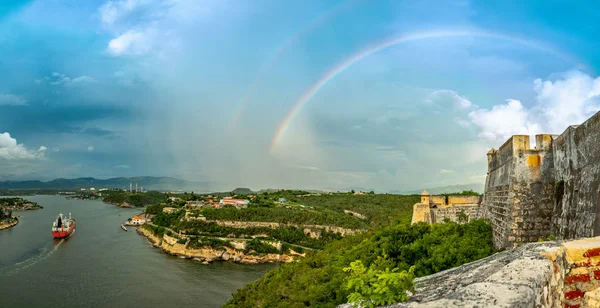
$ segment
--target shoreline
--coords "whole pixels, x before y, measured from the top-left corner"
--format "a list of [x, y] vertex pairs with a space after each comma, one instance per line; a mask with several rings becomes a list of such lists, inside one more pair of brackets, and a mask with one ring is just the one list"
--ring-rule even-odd
[[17, 225], [19, 221], [19, 219], [15, 217], [14, 221], [10, 223], [6, 224], [4, 223], [0, 224], [0, 230], [5, 230], [13, 227]]
[[214, 261], [226, 261], [244, 264], [253, 264], [272, 263], [276, 262], [281, 263], [289, 263], [295, 261], [292, 256], [285, 254], [267, 254], [263, 256], [247, 255], [240, 251], [228, 247], [224, 247], [217, 249], [209, 248], [189, 249], [186, 244], [177, 243], [176, 239], [165, 234], [161, 237], [155, 235], [150, 231], [144, 228], [138, 227], [136, 230], [137, 233], [145, 237], [151, 245], [170, 255], [182, 257], [188, 259], [192, 259], [200, 261], [204, 264], [208, 264]]

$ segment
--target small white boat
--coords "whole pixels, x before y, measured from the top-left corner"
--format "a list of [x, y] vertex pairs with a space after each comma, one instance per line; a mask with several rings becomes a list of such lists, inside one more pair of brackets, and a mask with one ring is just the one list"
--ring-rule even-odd
[[126, 227], [122, 224], [121, 227], [124, 231], [127, 231]]

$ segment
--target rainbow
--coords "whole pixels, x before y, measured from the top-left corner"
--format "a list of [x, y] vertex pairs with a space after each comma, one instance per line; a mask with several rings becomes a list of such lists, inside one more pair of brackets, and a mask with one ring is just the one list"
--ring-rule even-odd
[[314, 19], [306, 26], [295, 33], [281, 44], [275, 51], [272, 56], [267, 59], [259, 69], [254, 79], [249, 86], [240, 100], [238, 100], [237, 107], [228, 130], [231, 132], [240, 119], [247, 104], [248, 99], [253, 96], [257, 86], [264, 75], [274, 66], [290, 47], [294, 45], [315, 28], [324, 23], [342, 11], [350, 7], [363, 0], [346, 0]]
[[520, 38], [503, 34], [490, 32], [479, 30], [459, 30], [457, 31], [442, 31], [420, 32], [406, 34], [389, 38], [359, 51], [337, 65], [321, 77], [314, 85], [309, 88], [307, 92], [298, 99], [286, 116], [278, 128], [272, 140], [270, 147], [271, 152], [275, 149], [285, 134], [293, 120], [298, 114], [304, 105], [325, 85], [331, 80], [351, 66], [355, 63], [369, 56], [389, 47], [403, 43], [420, 40], [436, 38], [461, 37], [482, 37], [508, 40], [519, 44], [542, 50], [555, 55], [569, 62], [578, 63], [573, 58], [539, 42]]

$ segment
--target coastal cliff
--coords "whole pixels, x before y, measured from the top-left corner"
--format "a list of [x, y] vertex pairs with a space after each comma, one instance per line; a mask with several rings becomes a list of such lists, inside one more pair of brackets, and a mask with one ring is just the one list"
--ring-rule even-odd
[[4, 222], [0, 222], [0, 230], [2, 230], [10, 228], [16, 226], [18, 223], [19, 222], [17, 218], [16, 218], [11, 221], [7, 222], [3, 221]]
[[241, 251], [227, 247], [221, 247], [217, 249], [207, 247], [203, 248], [195, 249], [188, 248], [186, 244], [178, 243], [176, 238], [169, 236], [165, 234], [161, 237], [154, 234], [146, 228], [141, 227], [136, 230], [139, 234], [144, 236], [151, 242], [154, 247], [158, 248], [171, 255], [182, 256], [189, 259], [198, 259], [206, 263], [214, 261], [230, 261], [245, 264], [255, 264], [276, 262], [288, 263], [294, 261], [293, 257], [286, 254], [265, 254], [264, 256], [248, 255]]

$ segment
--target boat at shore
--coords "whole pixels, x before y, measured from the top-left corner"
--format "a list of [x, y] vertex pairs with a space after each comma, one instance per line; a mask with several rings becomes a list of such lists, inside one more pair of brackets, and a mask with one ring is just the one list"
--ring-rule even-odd
[[127, 229], [122, 223], [121, 228], [125, 231], [127, 231]]
[[65, 217], [62, 213], [59, 213], [57, 218], [54, 222], [52, 228], [52, 234], [55, 239], [61, 239], [66, 238], [70, 236], [74, 233], [76, 226], [76, 220], [71, 217], [71, 213], [69, 213], [69, 218]]

